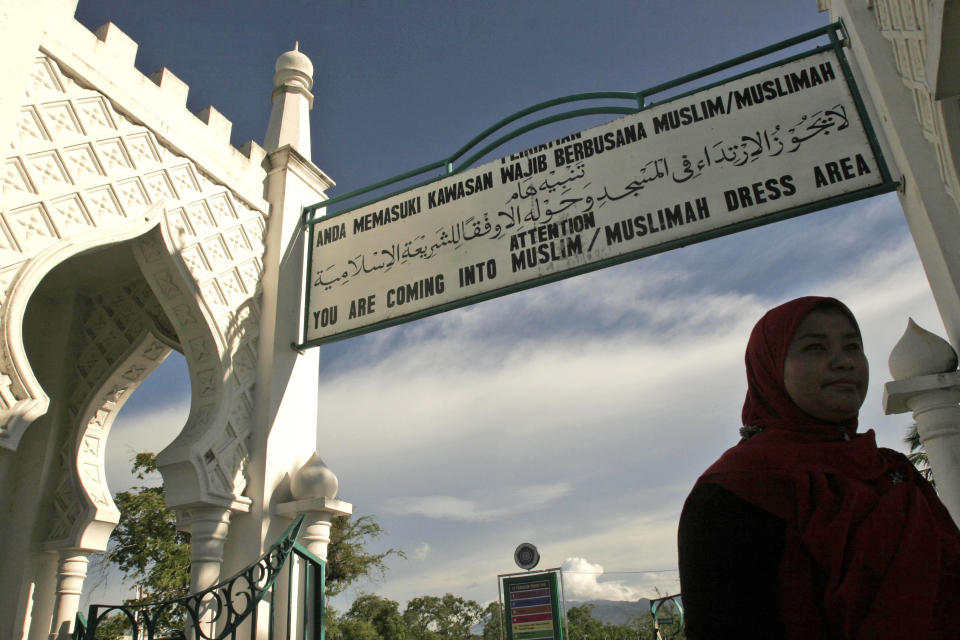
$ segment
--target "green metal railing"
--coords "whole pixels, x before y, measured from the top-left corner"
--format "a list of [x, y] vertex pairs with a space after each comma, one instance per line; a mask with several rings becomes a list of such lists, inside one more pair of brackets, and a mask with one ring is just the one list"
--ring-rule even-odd
[[79, 611], [76, 616], [72, 637], [74, 640], [85, 638], [87, 631], [86, 632], [87, 626], [86, 619]]
[[[125, 619], [133, 640], [155, 640], [189, 637], [196, 640], [235, 640], [242, 637], [258, 640], [258, 628], [266, 627], [266, 639], [281, 638], [288, 640], [324, 640], [324, 610], [325, 562], [296, 542], [303, 520], [301, 515], [259, 559], [230, 578], [200, 592], [178, 599], [148, 604], [90, 605], [86, 621], [79, 613], [72, 640], [96, 640], [98, 626], [111, 617], [118, 615]], [[285, 618], [276, 604], [286, 598]], [[266, 622], [259, 620], [266, 615]]]

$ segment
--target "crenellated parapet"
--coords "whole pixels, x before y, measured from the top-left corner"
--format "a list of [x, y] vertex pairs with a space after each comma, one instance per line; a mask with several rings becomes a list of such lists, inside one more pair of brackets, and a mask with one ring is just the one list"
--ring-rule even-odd
[[229, 145], [232, 123], [213, 107], [208, 107], [195, 114], [185, 108], [190, 87], [166, 67], [145, 76], [134, 65], [138, 45], [115, 25], [109, 22], [93, 33], [72, 18], [49, 32], [41, 47], [41, 51], [51, 57], [68, 74], [82, 79], [84, 85], [100, 92], [121, 109], [125, 116], [153, 131], [160, 141], [177, 154], [191, 158], [201, 171], [216, 176], [218, 180], [253, 206], [263, 206], [261, 164], [265, 153], [257, 142], [247, 142], [240, 150]]
[[[8, 481], [0, 495], [0, 562], [1, 619], [27, 620], [31, 635], [69, 628], [77, 609], [88, 554], [104, 548], [119, 515], [106, 482], [105, 447], [112, 425], [123, 404], [172, 349], [184, 354], [190, 379], [190, 410], [185, 424], [171, 424], [156, 463], [164, 478], [166, 501], [192, 535], [192, 584], [197, 590], [218, 581], [223, 561], [232, 566], [260, 552], [272, 519], [276, 484], [299, 467], [316, 438], [316, 409], [303, 400], [317, 389], [318, 354], [293, 351], [303, 287], [302, 204], [320, 200], [333, 183], [309, 159], [312, 63], [297, 50], [279, 56], [272, 95], [272, 110], [264, 146], [252, 141], [237, 149], [230, 145], [232, 122], [212, 105], [192, 114], [186, 106], [190, 87], [166, 67], [146, 76], [134, 67], [138, 44], [111, 23], [92, 33], [67, 14], [72, 3], [56, 1], [34, 11], [5, 12], [0, 27], [21, 26], [24, 37], [7, 42], [20, 61], [0, 97], [0, 144], [5, 152], [0, 199], [0, 478]], [[24, 585], [55, 583], [57, 592], [22, 592]], [[238, 541], [225, 551], [227, 531]]]
[[6, 156], [0, 208], [0, 447], [14, 450], [29, 425], [48, 410], [49, 398], [33, 373], [22, 339], [22, 323], [31, 294], [51, 270], [71, 257], [115, 243], [133, 241], [143, 273], [187, 357], [194, 397], [189, 421], [164, 458], [190, 472], [178, 475], [193, 489], [182, 489], [195, 498], [198, 484], [202, 494], [231, 502], [245, 487], [246, 444], [255, 402], [253, 389], [257, 367], [261, 285], [269, 204], [263, 197], [265, 149], [251, 140], [242, 151], [230, 146], [231, 122], [212, 106], [195, 115], [185, 108], [189, 87], [166, 68], [147, 77], [133, 67], [138, 45], [111, 23], [92, 33], [72, 19], [54, 24], [45, 35], [33, 65]]

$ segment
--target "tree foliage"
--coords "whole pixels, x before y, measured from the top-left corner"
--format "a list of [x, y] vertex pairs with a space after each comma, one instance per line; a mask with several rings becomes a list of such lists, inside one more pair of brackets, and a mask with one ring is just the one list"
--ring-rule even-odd
[[346, 613], [339, 617], [328, 608], [326, 635], [329, 640], [470, 640], [473, 636], [470, 629], [483, 620], [484, 610], [476, 601], [458, 597], [448, 593], [442, 597], [434, 596], [423, 596], [410, 600], [402, 614], [398, 602], [380, 596], [369, 594], [360, 595]]
[[343, 619], [339, 625], [339, 636], [340, 640], [380, 640], [381, 636], [374, 625], [367, 620]]
[[408, 636], [406, 622], [400, 612], [398, 602], [372, 594], [362, 594], [357, 598], [344, 616], [346, 620], [366, 621], [372, 624], [379, 637], [388, 640], [405, 640]]
[[449, 593], [442, 597], [432, 596], [422, 596], [410, 600], [403, 615], [413, 640], [468, 640], [472, 637], [471, 628], [482, 620], [484, 610], [476, 601], [465, 599]]
[[924, 446], [920, 440], [917, 424], [915, 423], [910, 426], [903, 441], [910, 446], [910, 450], [907, 456], [909, 460], [917, 469], [922, 476], [932, 484], [935, 484], [933, 472], [930, 466], [926, 451]]
[[[360, 595], [343, 617], [337, 618], [335, 612], [328, 611], [328, 624], [326, 633], [329, 640], [463, 640], [480, 637], [484, 640], [502, 640], [505, 622], [501, 603], [494, 601], [483, 607], [475, 601], [458, 597], [448, 593], [443, 597], [423, 596], [410, 600], [402, 615], [398, 603], [383, 597], [369, 594]], [[605, 623], [593, 617], [592, 604], [570, 608], [565, 627], [565, 637], [575, 640], [656, 640], [652, 618], [648, 614], [641, 615], [624, 624]], [[664, 629], [666, 639], [683, 640], [684, 636], [675, 625]], [[475, 635], [472, 629], [482, 623], [482, 636]]]
[[[175, 513], [165, 507], [163, 486], [141, 486], [115, 494], [115, 501], [120, 511], [120, 520], [112, 536], [105, 558], [143, 587], [146, 601], [159, 601], [183, 597], [188, 594], [190, 585], [190, 556], [189, 535], [176, 529]], [[149, 475], [157, 473], [156, 456], [151, 453], [137, 453], [131, 470], [139, 480], [146, 480]]]
[[132, 626], [128, 618], [122, 614], [113, 614], [101, 620], [97, 626], [96, 631], [96, 636], [98, 640], [120, 640], [130, 633]]
[[502, 605], [497, 601], [492, 601], [485, 609], [483, 615], [483, 631], [482, 636], [483, 640], [502, 640], [506, 637], [504, 631], [504, 614]]
[[[618, 624], [605, 623], [593, 617], [592, 612], [592, 605], [588, 604], [570, 608], [567, 613], [567, 637], [573, 640], [656, 640], [652, 618], [648, 615], [642, 615], [637, 617], [625, 624]], [[684, 638], [682, 632], [675, 635], [666, 635], [667, 638], [680, 640]], [[671, 632], [678, 631], [672, 627]]]
[[[190, 593], [190, 549], [189, 534], [177, 530], [175, 513], [166, 507], [163, 486], [140, 485], [116, 494], [115, 501], [121, 513], [120, 520], [113, 533], [105, 559], [143, 588], [145, 597], [140, 602], [155, 602], [184, 597]], [[364, 577], [382, 577], [386, 568], [385, 560], [392, 555], [403, 556], [402, 552], [391, 548], [377, 554], [367, 550], [368, 543], [385, 532], [372, 516], [364, 516], [354, 519], [344, 516], [333, 519], [326, 569], [326, 595], [332, 596]], [[152, 453], [137, 453], [131, 470], [139, 481], [157, 477], [156, 455]]]
[[347, 516], [339, 516], [332, 519], [326, 571], [326, 592], [328, 596], [337, 595], [351, 584], [364, 577], [382, 577], [386, 570], [385, 560], [392, 555], [405, 557], [402, 551], [391, 548], [379, 553], [370, 553], [367, 548], [367, 543], [383, 535], [383, 529], [372, 516], [364, 516], [354, 519]]

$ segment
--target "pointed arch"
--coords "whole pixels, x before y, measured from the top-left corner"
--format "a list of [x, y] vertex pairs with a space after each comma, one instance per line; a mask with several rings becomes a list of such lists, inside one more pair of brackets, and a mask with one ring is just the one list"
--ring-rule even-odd
[[163, 208], [159, 205], [153, 207], [134, 222], [97, 236], [85, 236], [78, 240], [65, 240], [49, 246], [23, 265], [9, 286], [0, 324], [0, 360], [4, 365], [7, 381], [0, 377], [0, 384], [17, 391], [10, 398], [14, 401], [0, 411], [0, 446], [15, 450], [20, 439], [33, 420], [46, 413], [50, 403], [49, 396], [39, 383], [28, 358], [23, 337], [24, 320], [29, 300], [43, 279], [57, 266], [72, 258], [91, 250], [126, 241], [144, 233], [150, 228], [157, 225], [163, 214]]
[[[102, 372], [79, 406], [83, 408], [73, 415], [72, 436], [66, 439], [59, 457], [59, 478], [53, 501], [53, 513], [44, 543], [47, 549], [71, 548], [92, 551], [106, 550], [108, 538], [121, 517], [106, 482], [105, 467], [106, 440], [119, 411], [139, 384], [162, 363], [172, 349], [168, 338], [154, 324], [145, 312], [137, 322], [125, 317], [129, 324], [142, 324], [122, 356], [114, 361], [110, 370]], [[76, 380], [82, 390], [88, 388], [82, 381]]]

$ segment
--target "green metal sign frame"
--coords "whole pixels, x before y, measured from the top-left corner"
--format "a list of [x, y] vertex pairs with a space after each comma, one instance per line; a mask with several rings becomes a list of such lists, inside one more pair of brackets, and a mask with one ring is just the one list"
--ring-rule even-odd
[[[879, 170], [881, 182], [875, 185], [657, 245], [565, 270], [561, 272], [476, 295], [322, 338], [307, 340], [311, 287], [307, 286], [302, 340], [297, 349], [321, 345], [414, 320], [651, 255], [896, 190], [899, 185], [892, 177], [844, 51], [847, 40], [840, 22], [813, 30], [749, 53], [638, 92], [600, 92], [576, 94], [542, 102], [517, 112], [487, 128], [448, 157], [362, 188], [308, 206], [303, 209], [302, 224], [308, 228], [307, 264], [312, 265], [316, 224], [462, 172], [493, 150], [529, 131], [564, 120], [596, 114], [625, 115], [640, 113], [652, 107], [670, 103], [723, 84], [825, 51], [835, 52]], [[825, 38], [826, 42], [781, 59], [697, 86], [660, 102], [651, 101], [651, 97], [801, 44]], [[486, 144], [481, 143], [506, 127], [530, 115], [561, 105], [599, 99], [629, 100], [636, 106], [610, 105], [575, 109], [543, 117], [503, 134]], [[443, 169], [440, 175], [433, 174], [425, 180], [384, 193], [319, 217], [318, 210], [382, 190], [433, 172]]]
[[[563, 614], [563, 604], [559, 595], [558, 580], [559, 570], [549, 570], [540, 572], [502, 577], [504, 622], [507, 640], [563, 640], [563, 626], [561, 621]], [[549, 594], [527, 599], [531, 602], [549, 599], [548, 603], [539, 605], [539, 609], [549, 606], [549, 620], [552, 626], [551, 630], [531, 631], [518, 630], [514, 633], [514, 624], [522, 625], [529, 624], [541, 626], [546, 620], [535, 622], [514, 622], [514, 617], [525, 618], [522, 611], [531, 607], [517, 606], [511, 597], [511, 593], [521, 594], [525, 591], [536, 592], [541, 595], [544, 590], [548, 590]], [[529, 617], [542, 618], [547, 612], [533, 614]]]
[[[667, 636], [663, 636], [663, 631], [662, 624], [670, 624], [673, 628], [672, 636], [677, 635], [684, 627], [684, 611], [681, 592], [673, 595], [667, 596], [650, 601], [650, 613], [654, 623], [654, 627], [658, 638], [662, 637], [666, 640]], [[671, 603], [678, 615], [678, 620], [670, 620], [668, 623], [663, 616], [659, 616], [660, 611], [667, 603]]]

